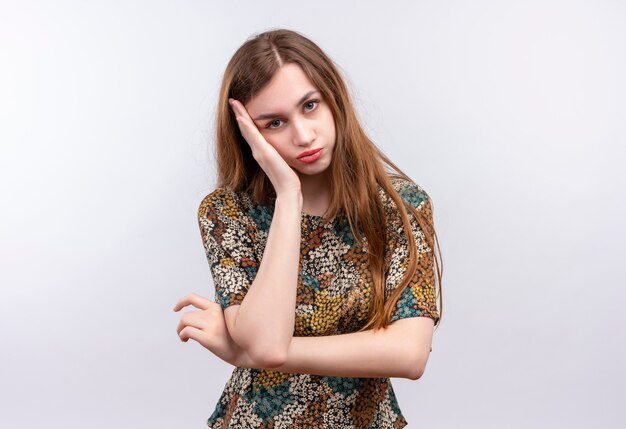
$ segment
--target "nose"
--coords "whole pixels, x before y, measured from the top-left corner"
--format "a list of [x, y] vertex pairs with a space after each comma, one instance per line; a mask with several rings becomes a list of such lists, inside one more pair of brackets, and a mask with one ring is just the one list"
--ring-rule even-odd
[[313, 127], [303, 119], [296, 119], [292, 121], [293, 129], [293, 141], [295, 145], [302, 146], [306, 146], [310, 145], [313, 141], [315, 137], [315, 133]]

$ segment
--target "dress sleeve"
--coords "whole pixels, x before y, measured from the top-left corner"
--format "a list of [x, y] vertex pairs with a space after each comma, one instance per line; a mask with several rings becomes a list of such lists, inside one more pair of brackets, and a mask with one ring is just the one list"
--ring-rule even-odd
[[254, 252], [254, 233], [250, 226], [244, 223], [241, 214], [231, 192], [220, 188], [204, 198], [200, 204], [198, 211], [198, 221], [202, 239], [213, 280], [215, 291], [215, 302], [219, 303], [223, 309], [233, 305], [241, 304], [256, 275], [259, 264]]
[[[405, 209], [409, 218], [419, 258], [417, 271], [399, 298], [391, 314], [390, 323], [399, 319], [413, 317], [430, 317], [437, 323], [439, 316], [436, 300], [434, 255], [427, 253], [431, 250], [426, 241], [422, 230], [411, 212]], [[385, 290], [388, 295], [398, 286], [408, 266], [408, 241], [398, 212], [390, 223], [389, 238], [386, 251], [389, 252], [386, 262]], [[418, 185], [411, 183], [399, 189], [400, 196], [412, 206], [424, 214], [432, 222], [432, 209], [430, 199], [424, 190]]]

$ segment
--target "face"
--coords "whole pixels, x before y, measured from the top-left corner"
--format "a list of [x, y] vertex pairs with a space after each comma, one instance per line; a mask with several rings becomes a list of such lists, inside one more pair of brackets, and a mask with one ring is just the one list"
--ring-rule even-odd
[[[280, 68], [265, 87], [245, 105], [246, 109], [264, 138], [299, 175], [313, 176], [325, 172], [330, 164], [336, 139], [335, 126], [332, 113], [321, 94], [304, 73], [299, 65], [290, 63]], [[321, 149], [319, 153], [312, 156], [298, 159], [304, 152]]]

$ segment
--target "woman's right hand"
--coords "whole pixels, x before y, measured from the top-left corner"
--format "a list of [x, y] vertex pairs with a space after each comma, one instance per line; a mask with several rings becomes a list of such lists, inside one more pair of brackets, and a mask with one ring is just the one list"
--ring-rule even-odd
[[237, 100], [230, 98], [229, 103], [235, 115], [240, 130], [243, 137], [251, 148], [253, 156], [269, 178], [274, 187], [277, 196], [293, 194], [298, 195], [302, 198], [301, 189], [301, 182], [296, 172], [264, 138], [242, 103]]

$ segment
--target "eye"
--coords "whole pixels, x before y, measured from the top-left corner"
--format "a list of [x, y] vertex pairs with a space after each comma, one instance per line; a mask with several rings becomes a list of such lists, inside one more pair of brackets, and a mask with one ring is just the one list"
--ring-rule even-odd
[[277, 126], [275, 127], [271, 125], [277, 123], [275, 122], [280, 122], [283, 120], [277, 119], [272, 121], [267, 124], [266, 128], [273, 129], [273, 128], [277, 128]]
[[[305, 109], [305, 110], [311, 112], [309, 111], [315, 110], [320, 101], [315, 99], [314, 100], [310, 100], [304, 103]], [[284, 121], [280, 119], [275, 119], [267, 124], [264, 128], [271, 129], [276, 129], [280, 127], [280, 123]]]
[[308, 106], [312, 104], [314, 104], [314, 107], [310, 108], [309, 111], [314, 109], [317, 105], [319, 102], [319, 100], [308, 100], [304, 105], [305, 107]]

